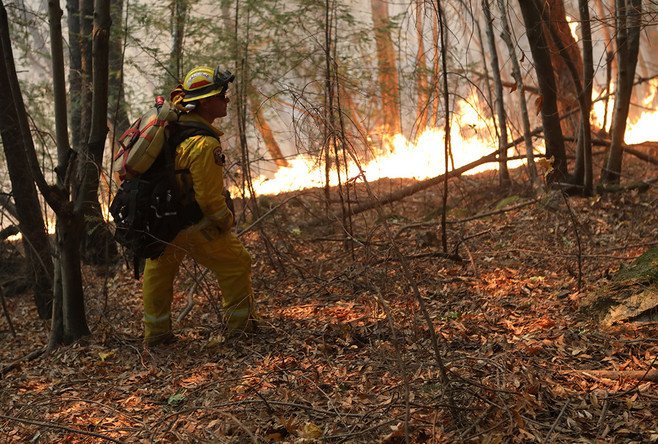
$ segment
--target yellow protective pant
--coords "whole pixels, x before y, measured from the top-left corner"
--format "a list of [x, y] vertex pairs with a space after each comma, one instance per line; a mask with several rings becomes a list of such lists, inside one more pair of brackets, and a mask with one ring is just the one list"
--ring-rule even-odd
[[146, 259], [143, 282], [144, 326], [144, 340], [148, 343], [171, 335], [171, 308], [173, 297], [173, 284], [175, 276], [184, 257], [188, 255], [213, 272], [218, 280], [222, 293], [222, 303], [226, 322], [229, 332], [253, 329], [254, 308], [251, 281], [251, 257], [237, 237], [232, 231], [220, 233], [214, 226], [200, 230], [194, 225], [180, 232], [158, 259]]

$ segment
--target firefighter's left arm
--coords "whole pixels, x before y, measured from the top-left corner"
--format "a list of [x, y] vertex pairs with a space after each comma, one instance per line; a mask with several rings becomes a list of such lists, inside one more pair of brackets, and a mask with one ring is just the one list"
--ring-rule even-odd
[[192, 149], [190, 160], [190, 171], [196, 200], [205, 216], [213, 222], [223, 231], [230, 229], [233, 223], [233, 216], [227, 205], [224, 195], [224, 186], [223, 177], [224, 157], [220, 142], [212, 137], [202, 136]]

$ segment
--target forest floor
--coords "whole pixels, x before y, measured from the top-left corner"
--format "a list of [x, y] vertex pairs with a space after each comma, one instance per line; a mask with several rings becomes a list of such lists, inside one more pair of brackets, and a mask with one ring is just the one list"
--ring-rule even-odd
[[[591, 292], [602, 289], [614, 273], [658, 242], [658, 190], [655, 185], [644, 192], [632, 191], [565, 200], [557, 193], [534, 194], [520, 187], [501, 192], [494, 172], [451, 180], [446, 240], [453, 257], [445, 258], [438, 238], [442, 188], [438, 185], [395, 203], [354, 216], [351, 244], [338, 223], [306, 224], [324, 212], [322, 190], [260, 198], [263, 208], [277, 208], [241, 237], [254, 258], [253, 279], [262, 322], [258, 334], [229, 339], [225, 338], [215, 283], [189, 262], [177, 277], [173, 318], [179, 317], [190, 299], [195, 303], [190, 313], [173, 323], [179, 342], [146, 351], [142, 345], [141, 287], [123, 263], [108, 270], [84, 267], [87, 313], [92, 336], [32, 361], [24, 361], [0, 379], [0, 442], [247, 443], [251, 442], [330, 443], [476, 442], [489, 443], [658, 443], [658, 384], [641, 377], [658, 366], [658, 339], [656, 322], [624, 322], [604, 327], [581, 302]], [[3, 316], [0, 320], [0, 366], [4, 367], [47, 343], [48, 322], [39, 321], [29, 295], [7, 298], [8, 310], [17, 332], [14, 338]], [[655, 178], [656, 169], [629, 157], [624, 166], [632, 180]], [[408, 180], [384, 180], [371, 185], [379, 196], [412, 183]], [[351, 199], [366, 201], [366, 190], [358, 187]], [[472, 217], [512, 206], [516, 208], [483, 217]], [[580, 243], [582, 286], [578, 291]]]

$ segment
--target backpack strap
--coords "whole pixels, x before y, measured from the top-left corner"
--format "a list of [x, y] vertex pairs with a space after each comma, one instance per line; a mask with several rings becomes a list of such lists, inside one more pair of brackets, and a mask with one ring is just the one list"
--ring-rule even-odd
[[[198, 122], [179, 122], [170, 123], [170, 132], [165, 144], [164, 149], [165, 170], [173, 190], [175, 194], [174, 198], [180, 202], [184, 191], [179, 189], [176, 179], [176, 175], [181, 174], [189, 174], [189, 169], [175, 169], [175, 159], [176, 147], [189, 138], [200, 135], [212, 137], [219, 141], [218, 134], [206, 125]], [[189, 221], [196, 222], [202, 218], [202, 212], [193, 195], [189, 204], [183, 205], [182, 210], [183, 217]]]
[[169, 136], [168, 141], [170, 146], [173, 150], [184, 141], [189, 138], [194, 136], [201, 135], [212, 137], [218, 140], [218, 136], [215, 131], [214, 131], [206, 125], [198, 122], [182, 122], [178, 121], [169, 125], [174, 132]]

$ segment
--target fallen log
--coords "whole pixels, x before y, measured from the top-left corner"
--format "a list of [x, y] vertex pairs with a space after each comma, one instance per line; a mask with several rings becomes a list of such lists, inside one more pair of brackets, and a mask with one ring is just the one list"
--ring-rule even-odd
[[[447, 176], [448, 179], [460, 176], [465, 172], [486, 163], [498, 161], [498, 150], [468, 164], [435, 177], [421, 181], [409, 186], [400, 189], [380, 198], [375, 198], [358, 205], [351, 208], [346, 216], [352, 216], [366, 211], [404, 198], [443, 182]], [[342, 218], [342, 213], [335, 213], [327, 218], [321, 218], [310, 221], [300, 227], [305, 228], [320, 225], [328, 221], [339, 220]]]
[[[642, 147], [654, 148], [658, 147], [658, 142], [647, 141], [642, 143], [636, 144], [622, 145], [623, 151], [628, 153], [642, 160], [655, 165], [658, 165], [658, 159], [636, 149]], [[593, 145], [609, 147], [611, 141], [607, 139], [593, 139], [592, 141]]]
[[646, 144], [638, 144], [636, 145], [632, 145], [622, 146], [623, 151], [633, 155], [638, 158], [646, 162], [656, 165], [658, 165], [658, 159], [655, 158], [647, 154], [637, 150], [630, 147], [633, 146], [641, 146]]

